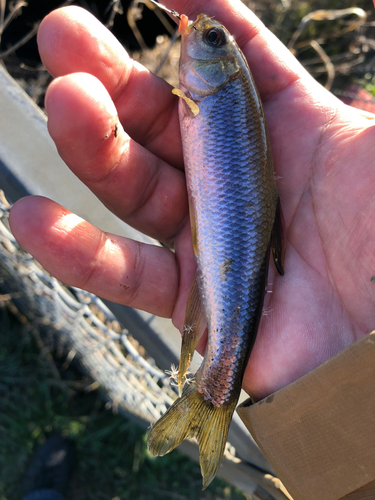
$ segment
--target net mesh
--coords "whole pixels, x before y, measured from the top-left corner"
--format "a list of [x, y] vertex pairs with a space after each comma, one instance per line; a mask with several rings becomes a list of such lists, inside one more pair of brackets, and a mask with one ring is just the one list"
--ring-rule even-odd
[[153, 422], [161, 416], [175, 399], [175, 394], [169, 383], [169, 379], [156, 365], [154, 361], [131, 335], [128, 330], [124, 329], [110, 310], [97, 296], [73, 287], [67, 287], [45, 271], [16, 241], [9, 228], [8, 220], [10, 206], [1, 192], [0, 201], [0, 273], [2, 293], [9, 293], [18, 310], [41, 331], [47, 331], [57, 338], [60, 346], [64, 346], [69, 353], [70, 358], [77, 356], [87, 372], [106, 393], [114, 405], [147, 422]]

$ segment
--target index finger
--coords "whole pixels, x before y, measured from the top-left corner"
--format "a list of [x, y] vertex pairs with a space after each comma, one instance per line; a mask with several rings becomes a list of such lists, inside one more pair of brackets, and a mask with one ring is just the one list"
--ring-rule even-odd
[[[171, 87], [161, 79], [150, 73], [139, 64], [132, 60], [117, 40], [102, 24], [86, 11], [78, 7], [70, 6], [55, 10], [44, 19], [39, 29], [38, 42], [42, 59], [49, 72], [56, 77], [76, 72], [86, 72], [95, 76], [104, 84], [116, 105], [120, 119], [126, 132], [135, 140], [156, 155], [175, 166], [182, 167], [182, 151], [176, 107], [177, 99], [171, 95]], [[242, 49], [248, 61], [262, 99], [267, 100], [307, 73], [282, 43], [266, 29], [262, 22], [239, 0], [208, 1], [172, 0], [164, 0], [166, 5], [193, 18], [201, 12], [214, 16], [226, 26]]]
[[119, 118], [126, 132], [136, 141], [158, 157], [172, 165], [182, 168], [182, 151], [177, 109], [177, 98], [171, 94], [171, 86], [129, 57], [125, 50], [113, 35], [97, 19], [84, 9], [74, 6], [59, 8], [51, 13], [41, 22], [38, 33], [38, 46], [42, 60], [48, 71], [55, 77], [81, 72], [88, 73], [99, 79], [105, 86], [116, 106]]

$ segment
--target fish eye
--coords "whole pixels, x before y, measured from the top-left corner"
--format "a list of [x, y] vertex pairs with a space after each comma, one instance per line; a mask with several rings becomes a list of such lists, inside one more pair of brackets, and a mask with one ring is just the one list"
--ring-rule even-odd
[[208, 45], [216, 47], [224, 45], [227, 43], [225, 32], [222, 29], [218, 28], [210, 28], [204, 33], [203, 38], [204, 40]]

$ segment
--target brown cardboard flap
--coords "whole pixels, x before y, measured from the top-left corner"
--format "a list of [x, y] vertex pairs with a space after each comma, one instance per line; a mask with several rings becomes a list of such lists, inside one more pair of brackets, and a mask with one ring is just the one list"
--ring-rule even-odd
[[[289, 492], [295, 500], [336, 500], [346, 498], [355, 500], [375, 498], [371, 493], [371, 484], [375, 479], [375, 334], [370, 334], [350, 346], [342, 352], [313, 371], [290, 385], [254, 405], [248, 400], [238, 407], [238, 413], [262, 451]], [[363, 497], [349, 495], [362, 494], [359, 488], [363, 488]]]
[[354, 492], [349, 494], [344, 497], [343, 497], [339, 500], [371, 500], [375, 499], [375, 481], [372, 481], [372, 482], [359, 489]]

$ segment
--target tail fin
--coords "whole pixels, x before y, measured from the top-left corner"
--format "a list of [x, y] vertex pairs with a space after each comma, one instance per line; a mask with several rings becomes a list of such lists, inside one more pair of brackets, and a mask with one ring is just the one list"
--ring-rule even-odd
[[155, 456], [162, 456], [173, 450], [187, 438], [196, 437], [200, 451], [200, 464], [204, 490], [214, 478], [220, 465], [224, 451], [229, 427], [237, 401], [223, 407], [216, 407], [204, 399], [203, 395], [198, 392], [196, 382], [192, 381], [184, 390], [182, 396], [176, 400], [173, 404], [151, 429], [147, 442], [150, 453]]

